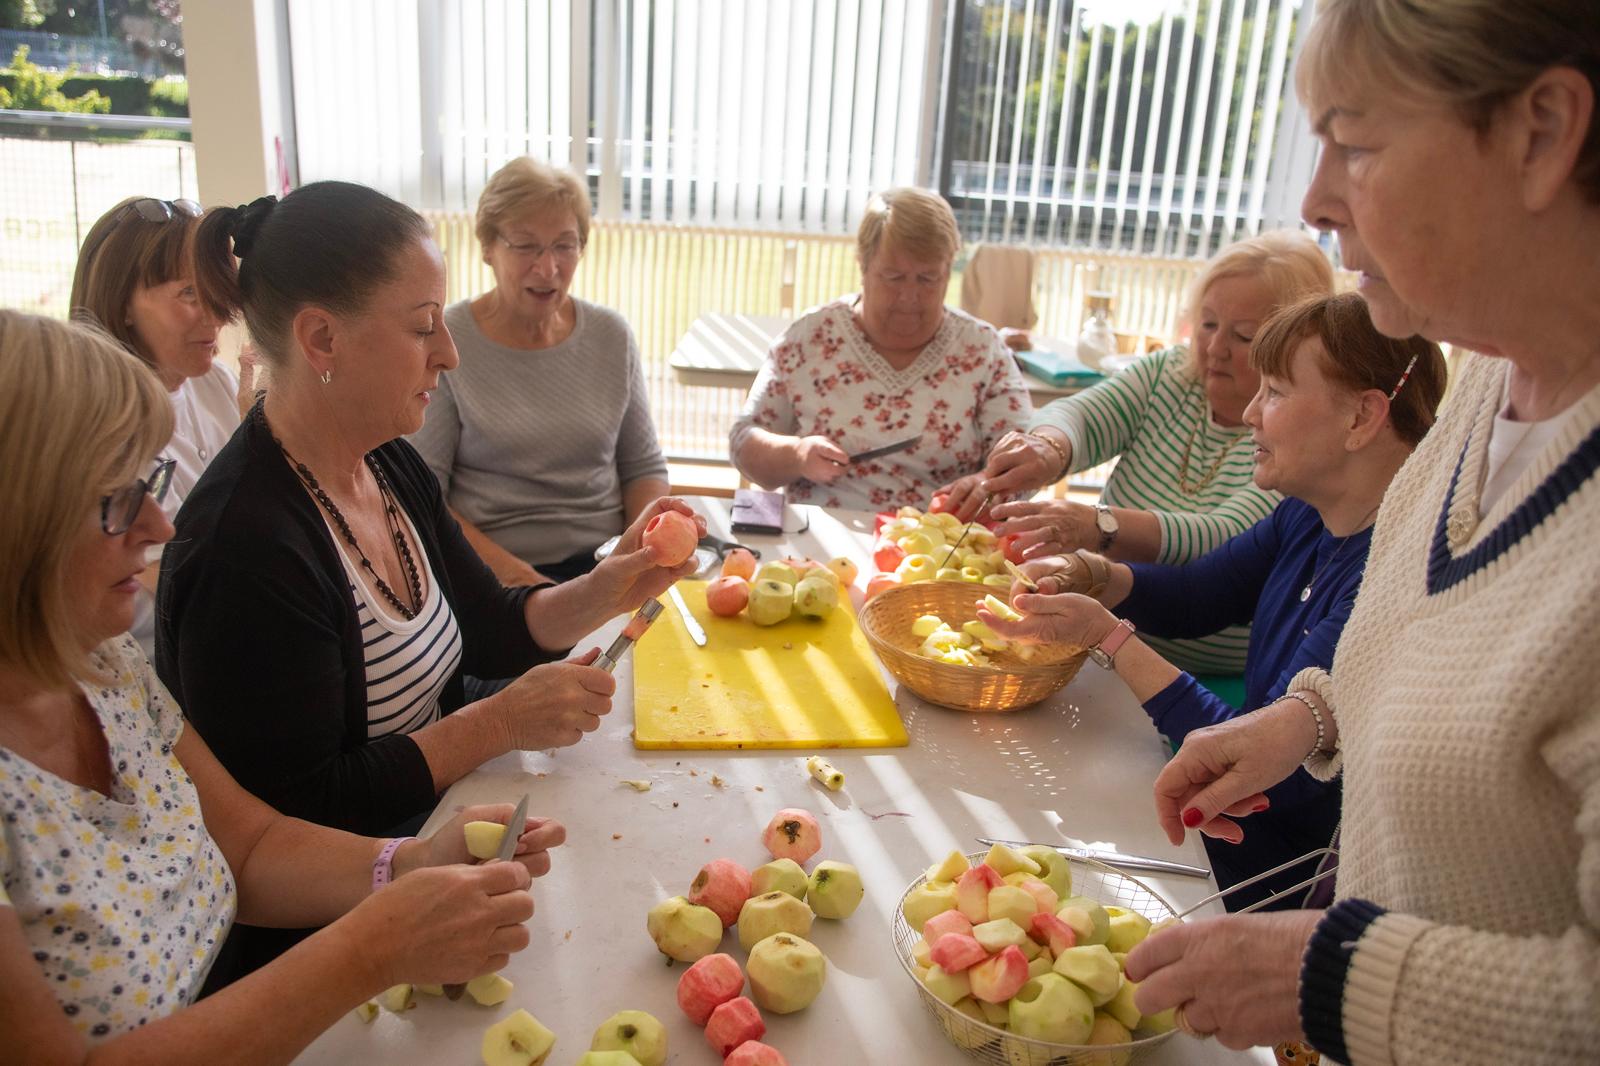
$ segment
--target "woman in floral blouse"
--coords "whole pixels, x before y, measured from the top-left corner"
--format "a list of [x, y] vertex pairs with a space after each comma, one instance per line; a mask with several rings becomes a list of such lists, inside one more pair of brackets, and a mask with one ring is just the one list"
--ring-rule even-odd
[[[501, 967], [528, 943], [529, 877], [549, 870], [547, 850], [565, 838], [560, 824], [532, 818], [520, 829], [517, 861], [470, 866], [461, 829], [466, 818], [507, 819], [509, 806], [472, 807], [428, 840], [381, 841], [285, 818], [241, 789], [191, 728], [128, 634], [146, 553], [174, 532], [159, 505], [172, 479], [172, 459], [153, 459], [172, 433], [173, 411], [158, 377], [105, 336], [47, 319], [0, 310], [0, 564], [0, 990], [0, 1058], [11, 1061], [85, 1062], [91, 1046], [110, 1045], [130, 1061], [209, 1064], [287, 1062], [344, 1013], [392, 984], [460, 982]], [[326, 926], [262, 970], [190, 1007], [234, 918], [267, 926]]]
[[[1020, 372], [993, 327], [944, 304], [952, 263], [961, 242], [953, 212], [938, 194], [902, 187], [872, 198], [857, 234], [863, 290], [819, 307], [798, 319], [773, 347], [729, 436], [733, 464], [749, 479], [767, 488], [787, 488], [790, 501], [875, 510], [900, 505], [926, 505], [936, 488], [982, 468], [990, 449], [1009, 431], [1025, 429], [1032, 407]], [[902, 452], [856, 462], [850, 456], [920, 434], [920, 442]]]

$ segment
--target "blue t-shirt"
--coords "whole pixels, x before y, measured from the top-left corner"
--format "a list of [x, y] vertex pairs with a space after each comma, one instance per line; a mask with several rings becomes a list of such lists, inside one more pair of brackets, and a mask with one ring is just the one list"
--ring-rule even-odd
[[[1315, 509], [1296, 499], [1284, 499], [1268, 517], [1206, 555], [1182, 565], [1133, 564], [1133, 590], [1117, 610], [1143, 631], [1169, 638], [1201, 636], [1231, 625], [1250, 623], [1251, 633], [1246, 663], [1244, 707], [1236, 709], [1206, 690], [1187, 672], [1143, 704], [1157, 727], [1177, 745], [1192, 731], [1237, 717], [1281, 698], [1293, 676], [1308, 665], [1331, 669], [1337, 640], [1354, 607], [1371, 541], [1372, 528], [1341, 538], [1328, 533]], [[1246, 837], [1239, 846], [1205, 838], [1219, 886], [1224, 887], [1329, 844], [1338, 826], [1341, 790], [1338, 782], [1322, 783], [1301, 769], [1266, 792], [1272, 807], [1240, 821]], [[1227, 898], [1234, 910], [1312, 875], [1315, 866], [1309, 862]], [[1273, 906], [1286, 908], [1300, 905], [1299, 893]]]

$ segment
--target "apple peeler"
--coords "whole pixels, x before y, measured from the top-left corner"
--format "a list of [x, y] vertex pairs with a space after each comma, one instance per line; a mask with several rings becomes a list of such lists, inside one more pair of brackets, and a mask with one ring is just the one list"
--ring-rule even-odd
[[1207, 896], [1175, 915], [1180, 920], [1207, 904], [1226, 897], [1261, 880], [1315, 859], [1320, 860], [1316, 872], [1310, 877], [1290, 887], [1232, 913], [1248, 913], [1295, 894], [1336, 873], [1338, 850], [1331, 846], [1315, 850], [1239, 882], [1225, 889]]
[[620, 659], [627, 651], [647, 630], [665, 608], [659, 599], [651, 598], [646, 601], [624, 627], [621, 633], [604, 652], [598, 657], [593, 665], [609, 673], [613, 671]]

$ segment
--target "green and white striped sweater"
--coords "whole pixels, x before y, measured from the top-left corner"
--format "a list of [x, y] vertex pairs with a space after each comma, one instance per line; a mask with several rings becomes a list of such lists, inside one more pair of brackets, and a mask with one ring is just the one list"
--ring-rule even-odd
[[[1143, 358], [1115, 377], [1073, 396], [1054, 400], [1035, 414], [1031, 428], [1047, 426], [1062, 431], [1072, 443], [1071, 473], [1119, 459], [1101, 497], [1108, 505], [1154, 512], [1161, 529], [1160, 563], [1175, 564], [1201, 556], [1266, 517], [1281, 499], [1279, 494], [1258, 489], [1253, 485], [1253, 448], [1246, 427], [1224, 428], [1212, 422], [1203, 384], [1188, 370], [1186, 349], [1169, 348]], [[1145, 639], [1173, 663], [1193, 673], [1238, 674], [1244, 670], [1249, 628], [1238, 625], [1208, 637], [1182, 640]]]

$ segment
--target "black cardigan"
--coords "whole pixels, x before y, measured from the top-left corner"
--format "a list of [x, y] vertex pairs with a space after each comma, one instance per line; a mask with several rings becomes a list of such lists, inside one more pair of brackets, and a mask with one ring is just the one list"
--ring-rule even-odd
[[[327, 523], [272, 439], [258, 410], [246, 419], [202, 476], [176, 516], [176, 535], [164, 552], [157, 598], [156, 669], [186, 715], [241, 785], [285, 814], [373, 836], [431, 809], [437, 799], [430, 771], [415, 741], [401, 734], [368, 741], [363, 647], [354, 598]], [[431, 573], [455, 615], [463, 637], [463, 660], [440, 693], [441, 713], [450, 713], [463, 703], [462, 673], [490, 679], [511, 676], [565, 653], [539, 649], [528, 633], [523, 607], [531, 588], [505, 589], [469, 544], [443, 501], [436, 478], [408, 442], [395, 439], [374, 452], [419, 536]]]

